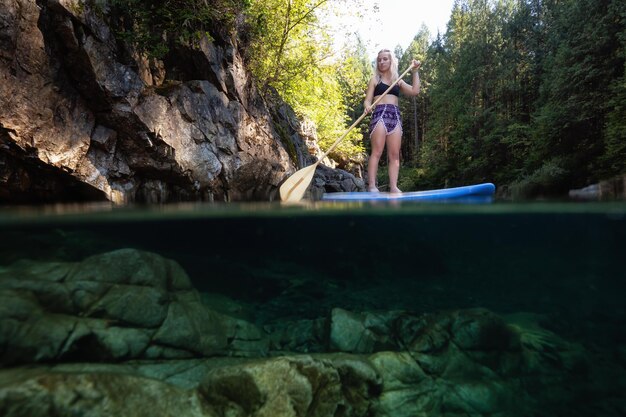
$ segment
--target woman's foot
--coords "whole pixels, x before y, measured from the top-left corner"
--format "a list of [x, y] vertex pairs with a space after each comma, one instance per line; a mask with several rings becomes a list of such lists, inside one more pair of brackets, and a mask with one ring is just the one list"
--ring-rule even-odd
[[373, 193], [377, 193], [379, 192], [378, 188], [374, 186], [375, 187], [370, 187], [368, 188], [368, 192]]
[[395, 187], [391, 188], [390, 189], [390, 193], [393, 194], [401, 194], [402, 192], [399, 188]]

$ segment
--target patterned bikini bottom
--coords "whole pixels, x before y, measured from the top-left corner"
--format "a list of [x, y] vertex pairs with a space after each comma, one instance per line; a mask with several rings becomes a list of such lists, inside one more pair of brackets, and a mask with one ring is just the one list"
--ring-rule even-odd
[[389, 135], [398, 129], [402, 132], [402, 125], [400, 111], [398, 106], [390, 104], [380, 104], [375, 107], [370, 124], [370, 128], [369, 131], [371, 136], [373, 132], [380, 123], [383, 124], [387, 136]]

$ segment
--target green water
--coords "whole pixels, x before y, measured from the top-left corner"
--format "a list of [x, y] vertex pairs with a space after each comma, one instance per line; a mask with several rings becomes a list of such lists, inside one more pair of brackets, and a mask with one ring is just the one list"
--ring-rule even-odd
[[[14, 266], [28, 259], [42, 262], [81, 261], [92, 255], [129, 247], [155, 253], [180, 263], [210, 308], [252, 323], [269, 334], [289, 323], [327, 323], [333, 308], [365, 313], [396, 312], [402, 317], [451, 317], [459, 309], [469, 318], [473, 308], [487, 309], [512, 323], [531, 323], [522, 332], [525, 369], [506, 371], [506, 357], [520, 358], [522, 350], [489, 352], [493, 339], [478, 352], [467, 349], [453, 359], [463, 364], [486, 358], [496, 380], [472, 374], [471, 369], [464, 374], [444, 374], [432, 380], [446, 387], [443, 393], [424, 393], [420, 401], [432, 401], [441, 416], [471, 414], [445, 414], [458, 390], [474, 386], [484, 390], [486, 409], [502, 410], [507, 415], [560, 416], [624, 416], [626, 412], [623, 390], [626, 385], [626, 325], [624, 256], [626, 247], [626, 203], [428, 204], [337, 204], [320, 202], [295, 206], [275, 204], [209, 204], [116, 208], [109, 205], [60, 206], [0, 209], [0, 268]], [[301, 345], [296, 333], [289, 353], [325, 353], [329, 345], [311, 332]], [[532, 410], [532, 414], [516, 413], [516, 397], [532, 399], [522, 410]], [[437, 360], [437, 351], [419, 356]], [[393, 408], [384, 395], [375, 399]], [[422, 385], [407, 385], [408, 389], [423, 390]], [[22, 263], [36, 269], [37, 263]], [[470, 404], [480, 404], [481, 396]]]
[[0, 212], [0, 265], [7, 265], [22, 259], [54, 261], [79, 261], [93, 254], [129, 247], [154, 252], [179, 262], [200, 292], [227, 296], [250, 305], [251, 319], [259, 324], [280, 318], [312, 318], [324, 315], [335, 306], [354, 311], [405, 310], [417, 313], [482, 306], [499, 314], [530, 311], [550, 317], [553, 328], [565, 337], [602, 345], [624, 345], [626, 316], [623, 300], [626, 288], [626, 274], [623, 261], [626, 247], [626, 203], [544, 203], [522, 204], [501, 203], [466, 205], [411, 204], [389, 205], [311, 203], [299, 206], [269, 204], [235, 204], [185, 205], [143, 208], [116, 208], [106, 205], [82, 206], [58, 206], [35, 209], [5, 209]]

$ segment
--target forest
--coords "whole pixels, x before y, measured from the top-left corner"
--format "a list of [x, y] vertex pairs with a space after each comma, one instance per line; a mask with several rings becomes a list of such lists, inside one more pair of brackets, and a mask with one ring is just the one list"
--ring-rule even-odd
[[[404, 51], [399, 45], [395, 51], [402, 71], [413, 57], [422, 60], [422, 93], [416, 98], [401, 98], [404, 129], [400, 188], [406, 191], [490, 181], [516, 196], [556, 195], [626, 172], [626, 1], [616, 0], [455, 0], [445, 33], [431, 34], [425, 26], [417, 27], [414, 40]], [[361, 0], [213, 0], [209, 6], [205, 0], [179, 0], [155, 4], [146, 0], [114, 0], [116, 6], [145, 24], [135, 26], [131, 37], [153, 55], [168, 53], [158, 32], [167, 32], [179, 41], [192, 42], [198, 36], [224, 30], [236, 35], [261, 93], [278, 94], [291, 105], [299, 116], [316, 127], [321, 149], [326, 149], [363, 111], [364, 89], [373, 72], [372, 58], [367, 56], [365, 44], [357, 37], [347, 39], [342, 48], [336, 49], [337, 33], [326, 23], [342, 9], [358, 15]], [[366, 122], [362, 124], [348, 136], [331, 156], [343, 168], [354, 171], [363, 166], [367, 156]], [[384, 168], [379, 175], [384, 184]]]
[[428, 45], [420, 34], [400, 58], [407, 63], [410, 55], [423, 53], [430, 64], [424, 67], [425, 91], [416, 103], [403, 103], [406, 109], [416, 104], [419, 113], [405, 134], [406, 141], [405, 159], [421, 173], [416, 176], [418, 185], [424, 182], [428, 185], [457, 184], [486, 181], [509, 187], [512, 193], [524, 196], [553, 195], [626, 172], [626, 80], [624, 76], [626, 43], [626, 2], [615, 0], [565, 0], [499, 1], [474, 0], [456, 2], [446, 32]]

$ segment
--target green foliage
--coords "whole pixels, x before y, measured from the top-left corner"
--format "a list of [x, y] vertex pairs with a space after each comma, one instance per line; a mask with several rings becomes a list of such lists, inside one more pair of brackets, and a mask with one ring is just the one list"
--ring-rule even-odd
[[[367, 84], [373, 73], [373, 68], [367, 57], [366, 49], [360, 38], [356, 38], [354, 45], [345, 52], [338, 61], [342, 64], [336, 67], [336, 74], [339, 84], [344, 104], [349, 118], [352, 122], [362, 115], [364, 108], [365, 89]], [[368, 128], [365, 126], [361, 126], [365, 130], [361, 130], [364, 134]]]
[[[401, 152], [404, 161], [411, 161], [417, 159], [417, 155], [424, 131], [426, 113], [419, 110], [425, 108], [425, 102], [424, 98], [429, 88], [429, 70], [421, 70], [421, 94], [416, 97], [406, 97], [401, 95], [399, 102], [400, 109], [403, 116], [403, 138]], [[426, 26], [422, 26], [421, 28], [405, 51], [398, 51], [399, 55], [399, 66], [401, 72], [410, 66], [412, 60], [416, 59], [424, 62], [427, 58], [427, 54], [430, 34]], [[413, 82], [412, 76], [408, 76], [405, 81], [412, 85]]]
[[281, 96], [285, 96], [293, 86], [294, 81], [304, 78], [305, 72], [312, 67], [316, 66], [323, 56], [329, 53], [327, 39], [323, 39], [326, 35], [324, 31], [317, 30], [317, 13], [329, 0], [252, 0], [248, 18], [254, 34], [248, 53], [248, 59], [258, 82], [262, 87], [271, 86], [275, 88]]
[[618, 19], [611, 7], [611, 1], [580, 0], [575, 2], [557, 3], [554, 7], [553, 32], [548, 33], [553, 37], [555, 46], [549, 52], [542, 77], [540, 105], [536, 113], [537, 131], [540, 135], [535, 139], [536, 145], [531, 148], [531, 160], [535, 166], [555, 154], [570, 157], [578, 168], [572, 171], [570, 181], [573, 185], [582, 185], [599, 172], [600, 161], [606, 150], [606, 118], [610, 111], [611, 97], [615, 98], [610, 88], [617, 76], [623, 76], [623, 58], [618, 55], [617, 35], [620, 29], [615, 23]]
[[554, 0], [463, 0], [455, 2], [446, 33], [431, 43], [426, 54], [421, 104], [423, 139], [417, 163], [423, 170], [423, 180], [434, 185], [450, 185], [488, 180], [501, 184], [510, 184], [522, 194], [532, 193], [561, 192], [597, 179], [623, 173], [626, 169], [626, 86], [625, 81], [626, 3], [618, 0], [572, 0], [563, 2]]
[[[355, 102], [357, 85], [363, 90], [367, 82], [365, 69], [363, 65], [364, 48], [356, 50], [362, 55], [350, 55], [341, 60], [329, 59], [333, 55], [331, 34], [320, 17], [329, 12], [328, 8], [332, 2], [328, 0], [252, 0], [248, 16], [248, 24], [252, 33], [247, 59], [262, 92], [270, 87], [274, 88], [287, 103], [292, 106], [298, 115], [313, 122], [317, 129], [320, 147], [324, 151], [344, 133], [358, 108]], [[330, 156], [344, 163], [357, 157], [363, 152], [360, 132], [356, 129], [345, 138]]]
[[552, 195], [562, 193], [568, 189], [568, 178], [569, 174], [568, 170], [564, 167], [565, 163], [562, 158], [556, 157], [541, 165], [537, 170], [511, 183], [510, 187], [512, 196], [516, 198], [526, 198], [541, 195]]
[[[424, 180], [424, 169], [407, 166], [401, 166], [400, 168], [398, 182], [398, 188], [405, 192], [409, 191], [422, 190], [431, 188], [427, 181]], [[377, 182], [378, 186], [381, 191], [388, 191], [388, 184], [389, 180], [388, 173], [388, 168], [382, 165], [377, 173]]]
[[605, 151], [600, 160], [601, 168], [600, 175], [604, 178], [608, 178], [618, 173], [626, 173], [626, 77], [622, 76], [621, 78], [615, 81], [611, 88], [612, 97], [608, 104], [610, 110], [607, 115], [606, 132], [606, 144]]
[[[159, 3], [149, 0], [110, 0], [114, 24], [118, 38], [131, 43], [150, 57], [163, 58], [173, 44], [194, 46], [201, 38], [212, 39], [218, 32], [223, 36], [238, 30], [243, 48], [247, 52], [246, 61], [263, 93], [269, 87], [274, 88], [299, 116], [312, 121], [316, 126], [322, 149], [328, 148], [345, 130], [358, 109], [356, 87], [364, 88], [368, 71], [363, 65], [364, 47], [359, 48], [361, 55], [345, 56], [345, 65], [340, 65], [338, 59], [331, 59], [333, 43], [328, 29], [319, 17], [331, 12], [330, 5], [343, 2], [357, 4], [360, 0], [211, 0], [167, 0]], [[359, 131], [355, 130], [346, 138], [331, 156], [342, 161], [349, 161], [363, 152]]]
[[426, 89], [426, 101], [429, 108], [428, 121], [430, 128], [426, 133], [426, 141], [435, 140], [434, 144], [429, 145], [421, 157], [421, 164], [437, 165], [436, 169], [426, 169], [426, 172], [440, 176], [441, 183], [449, 183], [482, 181], [491, 177], [495, 165], [507, 158], [506, 147], [502, 142], [502, 136], [511, 118], [499, 100], [501, 86], [490, 81], [511, 70], [503, 67], [504, 55], [507, 51], [502, 35], [503, 16], [511, 13], [511, 5], [501, 1], [494, 9], [486, 0], [474, 0], [455, 4], [445, 37], [430, 48], [428, 61], [435, 67], [430, 71], [434, 79], [430, 89]]
[[232, 30], [237, 14], [249, 7], [249, 0], [214, 0], [210, 4], [204, 0], [168, 0], [161, 2], [156, 2], [149, 0], [110, 0], [114, 15], [119, 16], [119, 28], [116, 34], [119, 38], [132, 43], [141, 51], [145, 52], [151, 57], [162, 58], [169, 50], [170, 42], [181, 44], [193, 44], [202, 37], [206, 36], [211, 39], [210, 30], [217, 27]]
[[[456, 0], [445, 32], [432, 41], [426, 28], [416, 28], [416, 37], [406, 50], [396, 49], [402, 71], [413, 57], [423, 60], [420, 97], [400, 99], [404, 129], [402, 150], [403, 166], [400, 187], [409, 190], [487, 181], [510, 185], [520, 195], [554, 192], [582, 186], [592, 181], [626, 172], [626, 1], [614, 0]], [[148, 0], [111, 0], [120, 38], [131, 41], [141, 50], [157, 57], [165, 55], [172, 43], [193, 44], [199, 37], [244, 28], [242, 43], [246, 52], [246, 62], [253, 72], [261, 92], [273, 87], [296, 112], [316, 125], [322, 150], [328, 149], [363, 112], [364, 89], [373, 72], [363, 44], [358, 39], [339, 56], [333, 51], [333, 34], [325, 23], [340, 3], [351, 4], [356, 14], [361, 0], [213, 0], [169, 0], [161, 3]], [[331, 156], [345, 164], [363, 154], [368, 125], [362, 122]]]

